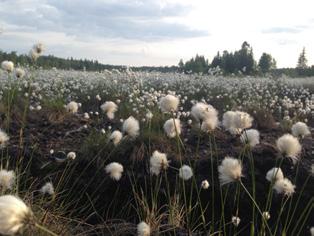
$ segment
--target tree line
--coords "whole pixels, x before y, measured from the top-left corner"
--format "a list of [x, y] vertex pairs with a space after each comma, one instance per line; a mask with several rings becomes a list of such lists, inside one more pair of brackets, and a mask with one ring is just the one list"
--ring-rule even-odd
[[[314, 76], [314, 66], [308, 67], [305, 49], [304, 47], [298, 59], [296, 68], [276, 68], [276, 61], [269, 53], [263, 53], [257, 63], [254, 58], [253, 49], [249, 43], [245, 41], [242, 44], [240, 49], [234, 52], [229, 52], [225, 49], [222, 53], [218, 52], [217, 53], [211, 62], [202, 55], [197, 55], [184, 63], [182, 58], [177, 66], [162, 66], [156, 67], [152, 66], [130, 67], [133, 71], [148, 71], [171, 72], [190, 73], [213, 74], [221, 74], [228, 75], [232, 74], [237, 75], [257, 75], [270, 73], [270, 74], [278, 76], [282, 74], [285, 74], [289, 76]], [[121, 71], [126, 69], [128, 67], [121, 65], [116, 65], [102, 64], [96, 60], [65, 58], [56, 57], [52, 55], [38, 57], [40, 58], [36, 61], [36, 66], [45, 69], [58, 68], [56, 69], [72, 70], [100, 71], [116, 69]], [[24, 67], [32, 64], [33, 62], [28, 55], [23, 54], [19, 55], [15, 52], [6, 53], [0, 50], [0, 61], [9, 60], [16, 64]]]
[[304, 47], [299, 57], [296, 68], [283, 68], [277, 69], [276, 64], [276, 60], [268, 53], [263, 53], [258, 61], [259, 62], [255, 61], [253, 53], [253, 49], [248, 42], [244, 41], [242, 44], [240, 49], [234, 52], [229, 52], [225, 49], [222, 53], [218, 52], [211, 62], [211, 63], [203, 56], [197, 55], [184, 63], [182, 59], [180, 61], [178, 65], [180, 70], [185, 73], [196, 73], [207, 74], [207, 73], [228, 75], [232, 74], [237, 75], [264, 75], [268, 73], [273, 75], [277, 75], [284, 74], [291, 76], [314, 76], [314, 66], [307, 66], [307, 60], [305, 51]]

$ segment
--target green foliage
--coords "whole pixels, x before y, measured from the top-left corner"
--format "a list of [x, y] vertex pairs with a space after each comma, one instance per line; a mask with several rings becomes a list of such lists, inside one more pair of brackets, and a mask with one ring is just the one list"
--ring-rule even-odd
[[188, 61], [184, 64], [182, 60], [180, 61], [179, 66], [181, 69], [182, 67], [184, 71], [190, 73], [190, 72], [197, 73], [207, 73], [207, 72], [209, 68], [208, 60], [206, 60], [204, 56], [202, 56], [196, 55], [195, 58], [193, 58]]
[[262, 73], [266, 73], [270, 71], [271, 69], [275, 69], [276, 67], [276, 62], [274, 58], [269, 54], [265, 53], [263, 53], [259, 61], [258, 66], [260, 70]]
[[224, 50], [222, 55], [222, 57], [218, 51], [217, 55], [213, 58], [210, 68], [214, 68], [218, 66], [222, 69], [225, 74], [232, 74], [232, 73], [236, 74], [241, 73], [250, 75], [255, 74], [256, 70], [256, 63], [254, 59], [252, 47], [246, 42], [245, 41], [242, 45], [240, 50], [234, 52], [229, 52], [226, 50]]
[[303, 48], [303, 49], [299, 56], [297, 65], [297, 69], [306, 69], [308, 67], [307, 64], [307, 60], [305, 50], [305, 48]]

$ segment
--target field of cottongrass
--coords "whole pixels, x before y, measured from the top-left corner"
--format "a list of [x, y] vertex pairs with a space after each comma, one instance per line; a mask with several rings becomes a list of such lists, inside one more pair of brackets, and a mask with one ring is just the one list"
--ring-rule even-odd
[[34, 65], [28, 68], [20, 68], [7, 61], [2, 62], [0, 73], [0, 141], [1, 159], [0, 182], [0, 234], [8, 235], [199, 235], [314, 235], [314, 188], [314, 168], [312, 131], [314, 123], [314, 78], [276, 78], [230, 77], [134, 72], [128, 70], [95, 72], [44, 70], [36, 67], [36, 59], [42, 51], [42, 45], [38, 44], [32, 49], [30, 55], [34, 60]]

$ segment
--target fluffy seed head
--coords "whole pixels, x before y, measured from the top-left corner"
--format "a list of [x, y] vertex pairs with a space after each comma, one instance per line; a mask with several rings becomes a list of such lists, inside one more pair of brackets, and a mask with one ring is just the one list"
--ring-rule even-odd
[[139, 131], [140, 129], [138, 120], [137, 120], [132, 116], [131, 116], [123, 122], [123, 126], [122, 128], [123, 132], [124, 132], [128, 135], [133, 138], [137, 137], [139, 135]]
[[72, 101], [66, 105], [66, 109], [68, 113], [69, 112], [73, 114], [77, 113], [78, 111], [79, 106], [78, 103], [77, 103], [73, 101]]
[[206, 120], [215, 120], [216, 124], [215, 126], [216, 126], [218, 122], [218, 118], [217, 117], [218, 113], [216, 109], [212, 106], [204, 103], [198, 102], [200, 103], [197, 103], [192, 107], [191, 112], [192, 116], [194, 117], [197, 122], [205, 121]]
[[310, 230], [311, 236], [314, 236], [314, 227], [311, 227]]
[[18, 67], [15, 71], [15, 74], [16, 78], [21, 79], [25, 76], [25, 71], [23, 69], [19, 68]]
[[115, 162], [111, 162], [113, 163], [108, 164], [105, 168], [106, 173], [109, 174], [111, 178], [117, 181], [119, 181], [122, 175], [123, 171], [123, 166], [119, 163]]
[[184, 180], [188, 180], [193, 176], [193, 172], [190, 166], [186, 165], [183, 165], [179, 170], [179, 174], [180, 178], [182, 178]]
[[148, 224], [143, 221], [141, 222], [137, 225], [137, 235], [140, 236], [150, 236], [151, 232], [150, 226]]
[[201, 183], [201, 188], [204, 189], [208, 189], [210, 185], [208, 181], [207, 180], [203, 180]]
[[270, 182], [273, 182], [284, 179], [284, 175], [281, 169], [282, 168], [277, 168], [275, 167], [273, 168], [268, 171], [266, 175], [266, 179]]
[[6, 61], [8, 60], [4, 61], [1, 63], [1, 68], [6, 71], [10, 73], [11, 72], [14, 70], [14, 63], [11, 61]]
[[45, 185], [44, 184], [40, 190], [41, 193], [43, 194], [47, 194], [51, 195], [51, 196], [55, 194], [54, 188], [52, 183], [51, 182], [47, 182]]
[[181, 133], [181, 124], [179, 119], [174, 119], [170, 118], [172, 119], [167, 120], [164, 125], [163, 127], [168, 137], [172, 138], [176, 137], [177, 133], [179, 136]]
[[151, 111], [147, 111], [146, 115], [145, 115], [147, 120], [151, 120], [153, 117], [153, 113]]
[[161, 98], [159, 104], [162, 112], [173, 112], [177, 110], [179, 103], [179, 99], [176, 97], [172, 95], [166, 95], [166, 96]]
[[33, 46], [33, 50], [38, 54], [39, 54], [39, 55], [43, 53], [44, 49], [44, 45], [42, 43], [38, 43]]
[[5, 190], [10, 189], [10, 191], [13, 187], [15, 182], [16, 176], [14, 171], [8, 171], [4, 169], [0, 170], [0, 185], [1, 189], [5, 191]]
[[285, 134], [278, 139], [277, 138], [276, 144], [279, 151], [283, 154], [291, 158], [292, 158], [294, 165], [298, 160], [298, 156], [300, 153], [302, 148], [297, 138], [296, 138], [290, 134]]
[[218, 118], [217, 116], [213, 116], [213, 117], [207, 119], [202, 122], [201, 129], [204, 132], [209, 132], [213, 130], [217, 127], [218, 123]]
[[164, 153], [160, 153], [160, 152], [156, 150], [153, 154], [150, 159], [150, 170], [151, 174], [157, 175], [157, 176], [159, 175], [161, 170], [165, 170], [168, 168], [169, 164], [168, 165], [167, 155]]
[[0, 149], [4, 148], [4, 146], [5, 148], [9, 139], [9, 136], [4, 131], [0, 129]]
[[231, 220], [234, 226], [236, 227], [240, 224], [240, 220], [241, 221], [239, 217], [235, 216], [232, 216], [232, 220]]
[[244, 131], [240, 137], [241, 142], [243, 143], [247, 143], [252, 147], [253, 147], [260, 143], [259, 138], [260, 140], [260, 135], [258, 130], [254, 129], [251, 129]]
[[76, 157], [76, 153], [74, 152], [70, 152], [67, 154], [67, 158], [71, 160], [74, 160]]
[[311, 134], [311, 133], [308, 126], [304, 123], [302, 122], [298, 122], [293, 125], [292, 126], [291, 131], [293, 135], [293, 136], [298, 137], [303, 137]]
[[236, 111], [236, 114], [234, 122], [236, 128], [240, 130], [246, 129], [251, 127], [252, 125], [253, 119], [248, 113], [239, 111]]
[[235, 128], [235, 122], [236, 112], [232, 111], [228, 111], [224, 113], [223, 116], [222, 124], [224, 128], [230, 132], [232, 134], [236, 134], [240, 131]]
[[116, 146], [119, 144], [123, 136], [121, 132], [117, 130], [113, 132], [112, 133], [109, 138], [112, 142], [113, 140], [113, 144]]
[[271, 219], [270, 218], [270, 213], [268, 212], [263, 212], [262, 214], [264, 219], [267, 220]]
[[118, 106], [113, 102], [112, 101], [109, 101], [105, 102], [105, 103], [100, 106], [102, 107], [100, 107], [103, 112], [106, 113], [107, 117], [110, 119], [114, 119], [114, 113], [118, 110]]
[[16, 234], [24, 225], [26, 221], [32, 217], [32, 213], [30, 209], [25, 204], [21, 199], [12, 195], [2, 195], [4, 196], [0, 196], [0, 233], [4, 235], [12, 235]]
[[295, 191], [295, 185], [293, 185], [289, 179], [285, 178], [284, 178], [276, 181], [273, 187], [275, 191], [279, 194], [283, 194], [287, 196], [291, 196]]
[[240, 161], [231, 157], [225, 157], [221, 164], [218, 168], [220, 184], [223, 185], [236, 181], [240, 180], [240, 179], [242, 175], [242, 166]]

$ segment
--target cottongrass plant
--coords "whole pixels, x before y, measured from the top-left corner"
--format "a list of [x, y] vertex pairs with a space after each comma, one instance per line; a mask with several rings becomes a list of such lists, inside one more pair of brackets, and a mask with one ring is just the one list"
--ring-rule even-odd
[[11, 61], [6, 61], [8, 60], [4, 61], [1, 63], [1, 68], [7, 72], [9, 73], [13, 72], [14, 68], [14, 63]]
[[284, 179], [284, 175], [281, 169], [282, 168], [277, 168], [275, 167], [273, 168], [267, 172], [266, 177], [266, 178], [269, 182], [273, 182]]
[[136, 138], [139, 134], [140, 130], [139, 121], [137, 120], [132, 116], [131, 116], [123, 122], [122, 131], [128, 135], [128, 136], [132, 138]]
[[186, 181], [192, 178], [193, 174], [193, 171], [190, 166], [186, 165], [183, 165], [179, 170], [179, 174], [180, 178], [181, 178]]
[[293, 185], [289, 179], [285, 178], [281, 179], [277, 179], [273, 187], [275, 191], [279, 194], [283, 194], [289, 197], [290, 196], [295, 192], [295, 185]]
[[119, 181], [121, 179], [124, 168], [123, 167], [120, 163], [115, 162], [111, 162], [113, 163], [108, 164], [105, 168], [106, 173], [110, 175], [111, 178], [117, 181]]
[[158, 176], [162, 170], [166, 170], [167, 169], [169, 165], [169, 161], [167, 159], [167, 155], [156, 150], [156, 151], [153, 152], [153, 154], [150, 159], [150, 173], [154, 175]]
[[40, 192], [45, 195], [46, 194], [52, 196], [56, 195], [55, 194], [54, 186], [53, 186], [52, 182], [48, 182], [46, 183], [41, 187]]
[[242, 175], [242, 166], [241, 162], [237, 159], [230, 157], [225, 157], [221, 164], [218, 168], [220, 185], [222, 186], [223, 185], [238, 181], [241, 179]]
[[50, 235], [57, 236], [57, 235], [44, 227], [38, 224], [34, 219], [33, 213], [31, 209], [19, 198], [15, 196], [11, 195], [2, 195], [0, 198], [0, 233], [4, 235], [13, 235], [21, 232], [24, 228], [29, 227], [35, 227], [41, 230]]
[[[285, 201], [303, 200], [302, 186], [295, 187], [300, 180], [290, 174], [285, 178], [277, 162], [275, 169], [266, 174], [267, 178], [271, 183], [268, 192], [277, 194], [275, 200], [282, 198], [282, 204], [273, 204], [272, 200], [267, 199], [270, 203], [265, 207], [259, 192], [257, 196], [262, 205], [259, 206], [251, 189], [253, 184], [243, 181], [243, 172], [259, 175], [265, 172], [248, 167], [247, 162], [253, 160], [251, 149], [258, 141], [257, 135], [251, 135], [252, 117], [246, 113], [233, 111], [225, 113], [222, 122], [225, 129], [234, 134], [242, 134], [240, 138], [245, 145], [245, 151], [241, 151], [237, 159], [232, 160], [229, 169], [224, 159], [219, 166], [220, 151], [224, 155], [238, 152], [238, 147], [225, 150], [216, 141], [224, 138], [224, 132], [212, 132], [217, 126], [218, 122], [217, 114], [240, 104], [242, 109], [248, 109], [250, 104], [256, 104], [256, 97], [261, 97], [266, 90], [247, 91], [241, 99], [235, 85], [239, 84], [239, 88], [250, 88], [252, 81], [246, 78], [230, 80], [200, 77], [199, 81], [191, 80], [191, 76], [173, 74], [172, 80], [158, 77], [170, 77], [160, 74], [149, 74], [133, 73], [129, 76], [120, 72], [106, 71], [99, 73], [84, 72], [83, 74], [73, 71], [54, 71], [38, 71], [39, 75], [30, 85], [25, 80], [15, 80], [28, 86], [20, 88], [30, 102], [27, 106], [27, 112], [37, 119], [43, 115], [41, 110], [48, 110], [47, 104], [40, 102], [39, 93], [61, 97], [61, 105], [70, 97], [83, 103], [81, 107], [78, 102], [78, 109], [87, 113], [90, 119], [80, 120], [89, 128], [74, 132], [66, 138], [64, 147], [52, 136], [47, 150], [54, 148], [56, 154], [60, 149], [69, 150], [68, 142], [72, 135], [76, 144], [87, 135], [94, 133], [99, 134], [92, 138], [88, 137], [73, 155], [65, 154], [66, 159], [74, 159], [70, 164], [53, 160], [45, 170], [52, 182], [56, 184], [57, 199], [47, 208], [60, 211], [65, 206], [64, 215], [72, 217], [71, 222], [76, 222], [76, 216], [89, 216], [88, 221], [97, 223], [103, 219], [130, 219], [131, 228], [134, 232], [134, 222], [144, 221], [145, 225], [138, 232], [147, 233], [150, 226], [150, 234], [163, 234], [162, 229], [167, 228], [170, 232], [193, 234], [214, 234], [218, 231], [222, 234], [246, 235], [247, 231], [243, 231], [250, 222], [261, 229], [260, 220], [264, 226], [264, 230], [256, 229], [250, 232], [268, 235], [274, 235], [275, 222], [279, 219], [278, 234], [285, 231], [291, 235], [298, 235], [298, 230], [306, 228], [301, 225], [306, 218], [313, 201], [308, 201], [309, 207], [301, 213], [293, 208], [289, 211], [284, 207]], [[156, 106], [160, 97], [160, 107], [163, 113], [170, 113], [171, 117], [168, 127], [164, 130], [168, 137], [177, 137], [183, 134], [188, 141], [192, 136], [190, 132], [192, 121], [191, 115], [197, 123], [202, 123], [199, 130], [208, 133], [211, 167], [204, 171], [207, 157], [201, 156], [196, 161], [193, 145], [189, 142], [184, 143], [186, 150], [180, 158], [180, 164], [176, 161], [169, 162], [173, 156], [173, 142], [165, 140], [163, 134], [163, 124], [170, 117], [157, 111]], [[140, 121], [153, 123], [148, 134], [153, 141], [152, 147], [147, 148], [147, 142], [140, 136], [137, 143], [133, 146], [118, 145], [124, 135], [117, 129], [121, 117], [128, 117], [132, 115]], [[119, 119], [109, 121], [98, 115], [100, 101], [111, 99], [121, 106]], [[249, 197], [249, 201], [244, 201], [244, 208], [248, 206], [257, 208], [261, 216], [252, 216], [249, 222], [245, 214], [248, 209], [238, 209], [243, 197], [241, 186]], [[138, 137], [137, 129], [125, 119], [120, 122], [127, 124], [122, 130], [126, 136]], [[121, 180], [122, 176], [130, 176], [133, 170], [135, 175], [131, 186], [125, 185], [121, 192], [116, 181]], [[16, 172], [17, 180], [13, 190], [19, 192], [30, 186], [20, 183], [26, 171], [21, 172]], [[278, 93], [287, 92], [292, 100], [285, 105], [294, 106], [293, 96], [300, 90], [290, 91], [279, 85]], [[127, 166], [115, 166], [112, 161], [124, 159], [125, 163], [130, 163], [132, 157], [147, 161], [137, 161]], [[12, 152], [2, 148], [3, 158], [2, 168], [10, 169], [15, 164], [11, 163], [6, 166], [5, 161]], [[307, 90], [299, 91], [308, 99], [308, 105], [300, 101], [296, 106], [310, 108], [311, 102]], [[232, 208], [232, 212], [228, 212], [229, 208], [217, 209], [216, 205], [220, 198]], [[267, 111], [278, 107], [271, 107], [269, 98], [259, 102]], [[35, 182], [35, 191], [53, 193], [52, 188], [47, 184], [43, 191]], [[115, 109], [105, 109], [108, 118], [114, 119]], [[147, 204], [135, 204], [141, 200], [134, 200], [143, 193]], [[221, 186], [225, 192], [209, 199], [209, 195], [215, 194]], [[188, 110], [201, 98], [203, 98], [198, 109]], [[16, 134], [7, 131], [14, 146]], [[122, 194], [134, 187], [134, 196]], [[275, 99], [271, 90], [270, 95], [276, 104], [281, 102], [281, 98]], [[234, 225], [232, 221], [232, 215], [242, 221]], [[183, 157], [190, 171], [183, 171]], [[221, 214], [228, 214], [228, 223], [221, 219]], [[183, 96], [166, 95], [171, 91], [175, 91]], [[163, 150], [168, 153], [152, 152], [151, 148]], [[24, 146], [25, 150], [24, 162], [28, 157], [28, 147]], [[128, 99], [118, 102], [125, 94], [131, 95]], [[57, 189], [57, 183], [62, 172], [62, 183]], [[188, 124], [186, 129], [181, 128], [180, 121]], [[301, 137], [305, 132], [296, 133], [291, 130], [292, 134]], [[13, 70], [10, 78], [16, 77], [17, 69]], [[235, 196], [229, 196], [227, 191], [236, 191]], [[75, 80], [63, 80], [70, 74]], [[175, 174], [176, 166], [181, 166], [179, 174]], [[217, 113], [211, 105], [206, 105], [209, 100], [217, 109]], [[270, 222], [267, 212], [273, 212]], [[141, 131], [145, 134], [147, 127], [143, 126]], [[267, 82], [267, 86], [272, 87], [276, 84]], [[215, 83], [224, 89], [218, 91]], [[114, 142], [115, 147], [110, 146], [110, 139]], [[83, 116], [73, 116], [72, 119], [79, 119]], [[51, 78], [56, 78], [56, 83], [51, 83]], [[31, 152], [38, 153], [37, 146]], [[220, 221], [214, 219], [219, 213]], [[88, 93], [90, 100], [84, 101]], [[183, 85], [185, 81], [189, 81], [188, 86]], [[277, 217], [276, 211], [279, 211], [281, 217]], [[293, 112], [295, 108], [289, 108], [289, 112]], [[109, 163], [103, 171], [104, 163]], [[306, 170], [308, 175], [314, 170]], [[272, 233], [267, 228], [271, 224]], [[230, 227], [231, 231], [226, 230], [226, 225]], [[146, 168], [148, 162], [150, 175]], [[226, 88], [228, 92], [227, 97], [224, 93]], [[255, 84], [256, 78], [250, 78]], [[109, 177], [115, 180], [107, 182]], [[215, 211], [211, 217], [209, 211]], [[7, 140], [4, 147], [9, 147]], [[147, 214], [140, 215], [140, 210]], [[81, 156], [75, 159], [76, 153]], [[260, 181], [259, 186], [266, 182]], [[2, 75], [8, 75], [1, 70]], [[207, 175], [212, 177], [207, 181]], [[181, 88], [176, 87], [180, 82]], [[47, 221], [44, 215], [43, 222]]]
[[292, 124], [291, 131], [293, 135], [293, 136], [297, 137], [301, 137], [302, 138], [311, 134], [311, 133], [308, 126], [304, 123], [302, 122], [298, 122], [293, 125]]
[[298, 139], [290, 134], [284, 134], [284, 135], [277, 139], [276, 144], [277, 147], [280, 152], [284, 155], [292, 159], [294, 165], [295, 164], [296, 164], [299, 159], [299, 156], [301, 152], [302, 148], [302, 147]]
[[141, 222], [137, 225], [137, 235], [140, 236], [150, 236], [151, 232], [150, 226], [148, 224], [143, 221]]
[[178, 108], [179, 103], [179, 99], [175, 96], [168, 94], [160, 99], [159, 104], [161, 111], [165, 113], [170, 113], [176, 111]]
[[0, 187], [3, 192], [7, 190], [12, 190], [13, 187], [16, 181], [16, 176], [14, 171], [10, 170], [10, 171], [3, 169], [1, 170], [0, 171]]
[[67, 113], [68, 112], [74, 114], [78, 112], [79, 106], [77, 102], [73, 101], [69, 102], [66, 106]]
[[179, 119], [171, 119], [173, 118], [169, 119], [165, 122], [163, 127], [165, 132], [169, 138], [175, 138], [175, 137], [180, 135], [181, 133], [181, 123]]
[[108, 102], [103, 103], [100, 108], [101, 108], [101, 109], [105, 114], [106, 112], [107, 118], [111, 120], [114, 119], [115, 113], [118, 109], [118, 107], [115, 102], [110, 101], [106, 101]]
[[116, 147], [121, 141], [123, 137], [123, 134], [118, 130], [114, 130], [116, 131], [113, 131], [109, 138], [113, 143]]
[[243, 132], [240, 137], [241, 142], [245, 144], [249, 144], [252, 148], [256, 146], [256, 145], [260, 143], [260, 134], [258, 130], [254, 129], [248, 129]]
[[0, 129], [0, 149], [1, 149], [5, 148], [9, 140], [9, 137], [6, 132]]

